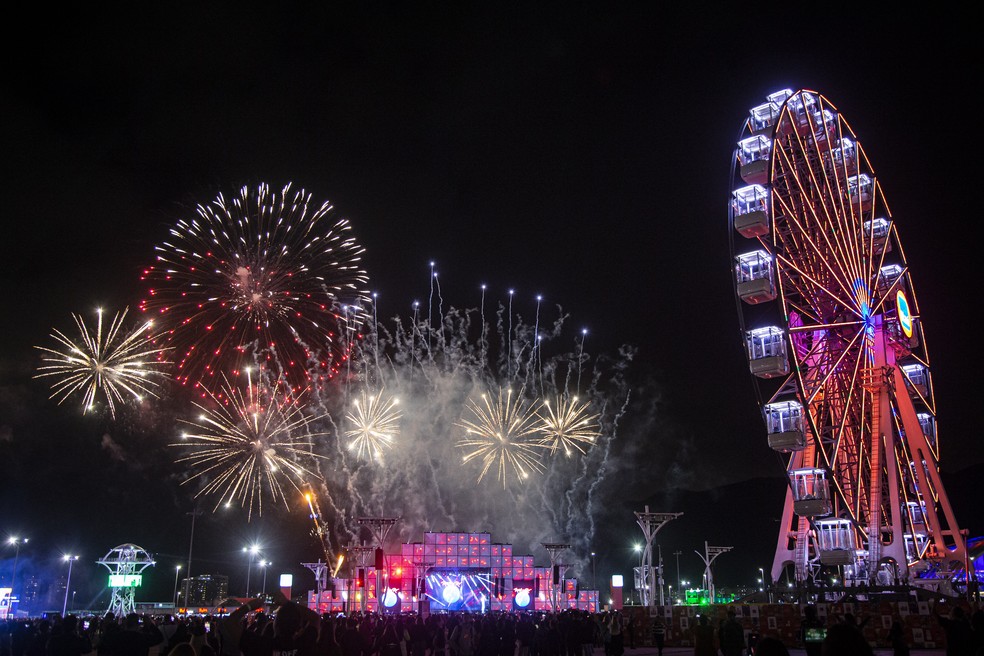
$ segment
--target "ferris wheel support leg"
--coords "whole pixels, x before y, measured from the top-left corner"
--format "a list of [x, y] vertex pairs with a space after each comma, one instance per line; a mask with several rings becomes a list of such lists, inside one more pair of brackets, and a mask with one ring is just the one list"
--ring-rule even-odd
[[[908, 570], [903, 531], [902, 502], [897, 472], [896, 448], [897, 432], [894, 425], [892, 406], [893, 372], [895, 368], [894, 352], [886, 342], [886, 334], [880, 316], [876, 321], [873, 352], [874, 360], [872, 368], [866, 374], [866, 388], [872, 395], [871, 490], [868, 538], [869, 552], [867, 574], [869, 584], [877, 584], [883, 559], [893, 562], [892, 582], [908, 581]], [[889, 498], [886, 504], [883, 497], [887, 493]]]
[[[909, 581], [909, 571], [906, 552], [905, 551], [903, 506], [898, 476], [888, 476], [888, 491], [891, 501], [889, 510], [890, 514], [890, 526], [892, 537], [890, 544], [884, 547], [883, 555], [892, 558], [895, 563], [895, 575], [903, 584], [907, 585]], [[895, 444], [885, 444], [885, 469], [891, 472], [898, 471]], [[870, 574], [872, 578], [871, 583], [875, 583], [874, 577], [877, 572], [872, 568]]]
[[[964, 537], [961, 533], [940, 476], [937, 461], [922, 430], [911, 400], [907, 395], [899, 395], [899, 409], [911, 456], [916, 463], [925, 462], [925, 466], [915, 466], [915, 472], [922, 500], [925, 504], [925, 518], [933, 535], [933, 543], [938, 554], [950, 554], [951, 559], [963, 562], [967, 560], [967, 547]], [[897, 366], [894, 370], [894, 376], [896, 389], [905, 389], [904, 377]], [[945, 528], [935, 507], [937, 504], [946, 522]], [[935, 491], [937, 497], [935, 505], [931, 491]]]

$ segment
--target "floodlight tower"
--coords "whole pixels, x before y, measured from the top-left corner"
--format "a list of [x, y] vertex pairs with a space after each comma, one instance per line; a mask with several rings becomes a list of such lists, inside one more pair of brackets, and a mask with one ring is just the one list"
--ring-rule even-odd
[[[355, 562], [358, 568], [364, 572], [367, 567], [372, 563], [375, 551], [375, 547], [368, 545], [356, 545], [348, 547], [348, 551], [353, 554]], [[359, 609], [364, 613], [366, 611], [368, 594], [368, 589], [366, 586], [361, 592]], [[351, 593], [349, 596], [349, 605], [351, 602]], [[357, 573], [356, 580], [360, 578]], [[362, 579], [364, 582], [364, 575]]]
[[[650, 512], [648, 504], [643, 512], [634, 512], [638, 524], [643, 532], [646, 543], [642, 553], [638, 580], [642, 583], [639, 587], [642, 597], [642, 604], [646, 606], [652, 606], [655, 599], [653, 593], [652, 543], [657, 532], [670, 521], [682, 516], [683, 512], [675, 513], [668, 513]], [[663, 574], [662, 559], [659, 561], [659, 606], [664, 605], [663, 590]]]
[[705, 575], [707, 583], [707, 587], [710, 603], [714, 604], [716, 598], [712, 575], [711, 564], [718, 556], [731, 550], [734, 547], [710, 546], [705, 540], [705, 550], [703, 554], [695, 550], [695, 552], [705, 563]]
[[111, 612], [120, 619], [128, 614], [136, 612], [135, 601], [135, 588], [141, 586], [143, 569], [156, 564], [152, 556], [143, 548], [131, 543], [127, 543], [113, 548], [101, 559], [96, 562], [105, 566], [110, 570], [110, 587], [112, 591], [110, 605], [106, 612]]
[[551, 607], [553, 612], [557, 613], [557, 592], [560, 584], [563, 578], [563, 572], [558, 568], [564, 568], [564, 564], [560, 562], [559, 557], [562, 552], [570, 548], [570, 544], [554, 543], [540, 543], [547, 550], [550, 559], [552, 576], [551, 581]]
[[[360, 517], [356, 519], [360, 525], [368, 528], [373, 538], [373, 544], [378, 553], [383, 552], [383, 545], [389, 532], [392, 528], [401, 518], [399, 517]], [[375, 564], [376, 590], [377, 600], [382, 600], [381, 577], [385, 568], [385, 560], [380, 561], [377, 557]]]
[[418, 599], [418, 614], [422, 614], [426, 587], [426, 578], [430, 569], [436, 564], [434, 560], [415, 559], [413, 562], [414, 570], [414, 590], [413, 595]]

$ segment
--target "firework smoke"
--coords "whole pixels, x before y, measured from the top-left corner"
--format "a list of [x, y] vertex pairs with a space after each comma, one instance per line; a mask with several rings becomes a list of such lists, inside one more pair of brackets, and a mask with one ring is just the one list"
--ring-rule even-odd
[[[418, 319], [417, 305], [412, 317], [379, 322], [378, 333], [362, 341], [352, 361], [351, 376], [331, 393], [315, 394], [311, 403], [337, 417], [367, 388], [383, 389], [400, 399], [399, 440], [386, 453], [386, 465], [365, 461], [348, 449], [344, 436], [337, 436], [327, 458], [318, 463], [324, 480], [317, 491], [328, 553], [360, 542], [357, 517], [401, 517], [397, 530], [404, 540], [419, 540], [424, 531], [492, 531], [498, 541], [514, 543], [520, 551], [561, 539], [586, 550], [594, 534], [595, 514], [600, 510], [595, 496], [604, 478], [613, 471], [606, 464], [618, 422], [627, 405], [626, 361], [592, 358], [583, 352], [583, 336], [568, 336], [562, 312], [546, 330], [509, 316], [502, 303], [485, 323], [484, 294], [482, 309], [454, 309]], [[491, 434], [500, 422], [495, 416], [509, 414], [504, 410], [516, 402], [519, 407], [510, 420], [520, 419], [522, 440], [530, 439], [522, 481], [509, 455], [471, 443], [482, 432]], [[580, 400], [570, 400], [555, 411], [563, 414], [553, 424], [529, 411], [539, 406], [539, 398], [571, 399], [584, 373]], [[495, 391], [485, 402], [479, 401], [489, 390], [515, 390], [503, 393], [503, 413], [496, 413]], [[502, 466], [507, 472], [505, 485], [501, 474], [485, 476], [483, 472]], [[563, 444], [576, 444], [577, 456], [569, 457]]]

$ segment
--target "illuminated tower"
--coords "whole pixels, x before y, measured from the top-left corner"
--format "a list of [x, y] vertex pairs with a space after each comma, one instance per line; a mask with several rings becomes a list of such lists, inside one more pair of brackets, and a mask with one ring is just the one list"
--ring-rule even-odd
[[156, 564], [148, 552], [136, 545], [128, 543], [113, 548], [101, 559], [96, 562], [103, 565], [110, 569], [109, 584], [112, 592], [109, 607], [106, 611], [112, 613], [118, 618], [124, 617], [128, 614], [136, 612], [135, 605], [135, 588], [142, 585], [142, 571], [148, 567]]

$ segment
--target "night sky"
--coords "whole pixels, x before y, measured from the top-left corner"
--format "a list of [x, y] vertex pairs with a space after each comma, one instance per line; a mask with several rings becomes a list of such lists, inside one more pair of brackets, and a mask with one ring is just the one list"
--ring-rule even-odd
[[[0, 286], [7, 301], [0, 359], [0, 535], [30, 535], [31, 546], [21, 550], [17, 573], [59, 570], [58, 554], [80, 553], [78, 594], [96, 597], [103, 572], [91, 562], [125, 541], [153, 551], [160, 564], [145, 598], [168, 598], [176, 564], [187, 557], [192, 497], [165, 448], [176, 428], [153, 424], [153, 407], [137, 423], [80, 415], [79, 403], [49, 401], [45, 382], [32, 379], [52, 327], [71, 329], [71, 314], [136, 305], [144, 289], [138, 277], [170, 226], [197, 204], [260, 182], [304, 188], [351, 220], [382, 316], [407, 315], [414, 300], [426, 303], [433, 260], [447, 304], [475, 308], [485, 283], [490, 301], [504, 302], [513, 288], [516, 311], [529, 319], [541, 294], [545, 317], [569, 312], [572, 329], [588, 328], [585, 349], [605, 354], [633, 344], [632, 379], [658, 420], [642, 436], [636, 474], [611, 493], [641, 501], [671, 485], [661, 474], [675, 471], [674, 486], [695, 491], [780, 474], [781, 466], [766, 444], [738, 330], [727, 226], [731, 154], [748, 110], [778, 89], [816, 89], [843, 113], [865, 147], [895, 217], [913, 274], [931, 354], [945, 476], [984, 463], [973, 420], [978, 381], [972, 364], [977, 208], [972, 206], [982, 145], [970, 86], [980, 78], [980, 55], [969, 14], [928, 15], [896, 7], [891, 15], [858, 15], [859, 7], [762, 8], [572, 3], [513, 10], [494, 5], [422, 6], [359, 3], [298, 13], [188, 3], [141, 7], [138, 14], [109, 14], [88, 5], [7, 24], [25, 40], [6, 39], [3, 90], [6, 195]], [[246, 523], [243, 513], [198, 518], [193, 569], [227, 573], [236, 592], [246, 574], [241, 545], [261, 540], [271, 559], [301, 578], [318, 552], [303, 512]], [[633, 560], [623, 544], [638, 537], [634, 517], [626, 516], [622, 534], [598, 537], [599, 579]], [[774, 534], [767, 532], [749, 562], [770, 563]], [[12, 548], [0, 552], [3, 576], [9, 576]], [[721, 526], [720, 543], [744, 529]], [[668, 544], [690, 554], [698, 545]]]

